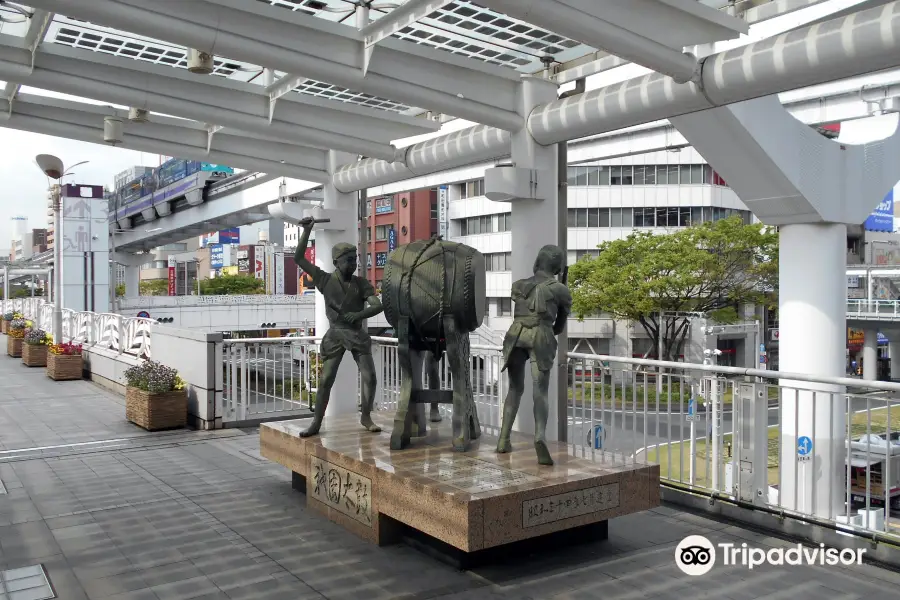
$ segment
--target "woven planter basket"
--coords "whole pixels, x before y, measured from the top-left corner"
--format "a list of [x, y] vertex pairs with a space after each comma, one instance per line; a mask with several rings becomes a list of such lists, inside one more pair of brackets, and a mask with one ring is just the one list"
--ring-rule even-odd
[[187, 396], [185, 390], [162, 393], [151, 393], [132, 387], [126, 387], [126, 416], [127, 420], [145, 429], [152, 431], [185, 427], [187, 418]]
[[0, 333], [4, 333], [3, 334], [7, 333], [8, 329], [8, 321], [4, 319], [0, 319]]
[[83, 357], [80, 355], [57, 355], [48, 352], [47, 357], [47, 373], [50, 378], [57, 381], [74, 380], [79, 380], [83, 378]]
[[29, 367], [47, 367], [48, 346], [43, 344], [29, 344], [25, 343], [22, 348], [22, 359], [24, 364]]
[[18, 358], [22, 356], [23, 338], [17, 338], [7, 337], [7, 352], [10, 357]]

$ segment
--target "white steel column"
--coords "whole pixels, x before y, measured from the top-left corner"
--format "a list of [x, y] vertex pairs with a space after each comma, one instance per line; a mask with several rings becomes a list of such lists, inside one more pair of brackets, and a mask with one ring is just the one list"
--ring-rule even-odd
[[[846, 224], [786, 224], [780, 227], [779, 275], [780, 371], [839, 378], [844, 373], [846, 328]], [[842, 386], [780, 380], [782, 409], [781, 477], [780, 500], [783, 507], [829, 518], [842, 513], [844, 486], [838, 483], [846, 479], [844, 462], [845, 408]], [[812, 462], [798, 462], [798, 439], [805, 436], [813, 440]]]
[[[890, 363], [890, 376], [892, 380], [900, 379], [900, 342], [896, 341], [890, 341], [889, 345]], [[891, 331], [888, 335], [892, 338], [900, 332]]]
[[[357, 193], [339, 193], [329, 178], [329, 183], [324, 184], [323, 218], [331, 218], [331, 223], [321, 223], [314, 225], [316, 265], [328, 272], [333, 272], [335, 268], [331, 257], [331, 248], [342, 241], [358, 247], [358, 237], [356, 229], [357, 217]], [[344, 356], [329, 399], [326, 416], [353, 413], [357, 412], [358, 400], [358, 370], [352, 356], [347, 352]], [[316, 336], [322, 338], [329, 328], [324, 299], [320, 293], [316, 293], [315, 306], [316, 322], [315, 326]], [[355, 160], [356, 156], [331, 150], [327, 152], [326, 169], [330, 175], [341, 165]]]
[[[511, 225], [512, 247], [521, 249], [512, 253], [512, 281], [532, 277], [535, 258], [540, 248], [545, 244], [558, 244], [558, 225], [557, 150], [555, 145], [542, 146], [534, 140], [527, 128], [511, 133], [511, 159], [517, 169], [538, 169], [538, 177], [543, 181], [545, 177], [551, 185], [542, 185], [543, 199], [515, 198], [511, 203]], [[525, 119], [537, 105], [557, 99], [557, 86], [551, 82], [537, 77], [525, 77], [520, 88], [519, 114]], [[525, 390], [514, 426], [515, 431], [534, 433], [534, 424], [531, 370], [530, 365], [526, 370]], [[566, 419], [566, 415], [559, 415], [557, 392], [557, 369], [556, 364], [551, 372], [548, 397], [549, 414], [546, 430], [546, 439], [554, 442], [558, 437], [558, 418]]]
[[877, 338], [878, 330], [874, 328], [866, 328], [864, 332], [863, 361], [863, 379], [872, 381], [877, 380], [878, 352]]
[[139, 288], [140, 278], [140, 266], [138, 265], [133, 266], [129, 265], [125, 265], [124, 269], [125, 291], [125, 298], [137, 298], [140, 294]]

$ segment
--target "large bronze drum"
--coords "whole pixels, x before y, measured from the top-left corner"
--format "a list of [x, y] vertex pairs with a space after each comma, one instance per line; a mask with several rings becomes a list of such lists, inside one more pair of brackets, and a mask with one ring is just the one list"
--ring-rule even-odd
[[418, 241], [399, 247], [389, 255], [384, 271], [382, 287], [382, 300], [386, 319], [396, 329], [401, 317], [410, 318], [411, 334], [421, 339], [440, 339], [445, 335], [442, 329], [443, 317], [452, 316], [459, 333], [468, 333], [477, 329], [483, 321], [486, 300], [485, 291], [485, 263], [483, 254], [468, 245], [434, 239]]

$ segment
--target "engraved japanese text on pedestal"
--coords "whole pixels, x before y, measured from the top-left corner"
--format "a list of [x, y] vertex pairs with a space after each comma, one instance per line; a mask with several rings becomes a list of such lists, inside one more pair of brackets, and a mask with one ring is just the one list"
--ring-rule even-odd
[[372, 492], [370, 479], [314, 456], [310, 456], [310, 480], [309, 487], [312, 497], [318, 501], [368, 526], [372, 527], [372, 513], [371, 504]]
[[525, 501], [522, 505], [523, 528], [526, 528], [612, 509], [619, 506], [619, 483], [613, 483]]

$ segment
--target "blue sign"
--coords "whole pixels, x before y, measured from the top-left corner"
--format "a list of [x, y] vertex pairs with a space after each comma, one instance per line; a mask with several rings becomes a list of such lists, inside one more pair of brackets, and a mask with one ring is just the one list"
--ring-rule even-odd
[[765, 344], [764, 343], [760, 343], [759, 351], [762, 353], [766, 352]]
[[396, 230], [392, 227], [388, 232], [388, 250], [393, 251], [396, 246]]
[[233, 228], [231, 229], [223, 230], [219, 232], [219, 243], [224, 244], [240, 244], [240, 228]]
[[813, 442], [809, 437], [805, 436], [801, 436], [798, 440], [797, 452], [799, 456], [808, 456], [812, 452], [813, 446]]
[[386, 264], [387, 253], [383, 252], [379, 252], [375, 254], [376, 263], [376, 267], [384, 267]]
[[691, 398], [688, 403], [688, 416], [693, 416], [695, 413], [695, 399]]
[[893, 190], [891, 190], [864, 223], [864, 229], [871, 231], [893, 232], [894, 227], [893, 223], [894, 213], [894, 205]]
[[602, 424], [596, 424], [588, 434], [587, 439], [587, 444], [597, 450], [602, 449], [605, 436], [605, 431]]
[[140, 311], [137, 315], [138, 318], [150, 318], [150, 313], [146, 311]]
[[224, 249], [221, 243], [209, 244], [210, 254], [210, 267], [214, 269], [220, 269], [224, 267]]

